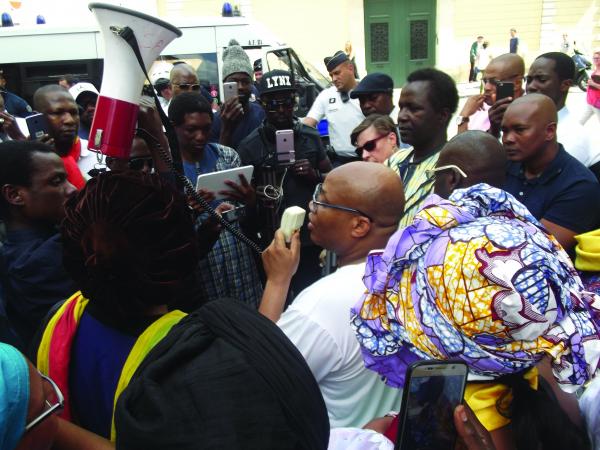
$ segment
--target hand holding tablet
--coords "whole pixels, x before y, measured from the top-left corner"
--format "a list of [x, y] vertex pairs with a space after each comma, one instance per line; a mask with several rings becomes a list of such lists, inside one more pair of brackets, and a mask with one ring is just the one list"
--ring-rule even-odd
[[250, 165], [206, 174], [199, 175], [197, 179], [196, 190], [203, 190], [213, 192], [216, 200], [222, 200], [228, 198], [222, 191], [232, 191], [232, 187], [225, 182], [230, 181], [237, 184], [240, 184], [240, 175], [243, 175], [248, 182], [251, 180], [254, 168], [254, 167]]

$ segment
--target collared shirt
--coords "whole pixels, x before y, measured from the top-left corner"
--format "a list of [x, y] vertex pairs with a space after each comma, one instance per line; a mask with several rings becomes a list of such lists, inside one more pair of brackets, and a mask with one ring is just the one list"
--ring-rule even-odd
[[24, 118], [32, 114], [32, 109], [30, 105], [23, 99], [15, 94], [7, 91], [2, 91], [2, 95], [4, 98], [5, 108], [8, 113], [12, 115], [17, 117]]
[[336, 153], [344, 157], [349, 157], [356, 158], [356, 153], [354, 147], [350, 141], [350, 135], [354, 128], [360, 124], [365, 118], [360, 108], [360, 104], [359, 100], [350, 98], [345, 102], [342, 101], [341, 94], [334, 85], [322, 91], [317, 97], [310, 110], [307, 115], [318, 122], [323, 119], [327, 119], [330, 142]]
[[[257, 308], [262, 296], [262, 285], [254, 256], [251, 249], [245, 244], [236, 239], [231, 233], [223, 228], [216, 243], [206, 257], [200, 260], [197, 268], [197, 272], [209, 301], [225, 297], [235, 299]], [[184, 170], [187, 178], [195, 185], [198, 174], [213, 172], [240, 167], [240, 159], [237, 153], [231, 148], [218, 144], [212, 144], [205, 151], [206, 156], [210, 150], [215, 152], [214, 164], [194, 164], [184, 162]], [[239, 226], [236, 222], [235, 226]]]
[[433, 192], [434, 184], [434, 178], [427, 176], [426, 171], [435, 168], [439, 155], [439, 150], [427, 158], [417, 163], [412, 162], [414, 151], [412, 147], [398, 151], [385, 161], [384, 164], [391, 168], [401, 177], [404, 186], [405, 208], [404, 214], [399, 223], [400, 228], [410, 224], [426, 198]]
[[507, 176], [504, 189], [513, 195], [528, 208], [534, 217], [538, 219], [543, 219], [578, 233], [583, 233], [597, 228], [600, 224], [600, 186], [592, 173], [565, 150], [563, 146], [559, 144], [559, 150], [555, 158], [539, 177], [530, 180], [525, 177], [523, 164], [518, 162], [507, 162]]
[[[241, 141], [249, 135], [253, 131], [260, 126], [265, 117], [265, 113], [262, 107], [255, 102], [249, 102], [249, 110], [243, 116], [237, 124], [231, 136], [230, 146], [237, 149]], [[220, 112], [216, 112], [214, 115], [210, 134], [209, 141], [215, 143], [219, 142], [222, 124], [222, 121], [220, 117]]]
[[486, 132], [490, 129], [489, 113], [490, 105], [483, 103], [481, 110], [477, 110], [474, 114], [470, 116], [468, 124], [468, 130], [478, 130]]

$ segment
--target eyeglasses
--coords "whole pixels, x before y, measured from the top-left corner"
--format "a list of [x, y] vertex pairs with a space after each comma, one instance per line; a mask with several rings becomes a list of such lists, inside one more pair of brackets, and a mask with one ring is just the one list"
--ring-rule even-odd
[[369, 215], [360, 210], [344, 206], [332, 204], [324, 202], [317, 200], [321, 193], [322, 187], [322, 183], [316, 184], [315, 190], [313, 194], [312, 201], [309, 205], [309, 208], [312, 213], [316, 213], [316, 206], [320, 206], [339, 210], [344, 211], [363, 216], [370, 220], [371, 222], [375, 222]]
[[281, 108], [286, 109], [290, 109], [294, 107], [295, 103], [295, 99], [290, 97], [291, 98], [287, 98], [280, 100], [274, 100], [276, 99], [271, 100], [263, 101], [263, 105], [266, 111], [271, 112], [277, 112]]
[[138, 171], [143, 169], [147, 165], [151, 170], [153, 167], [154, 160], [150, 157], [140, 157], [138, 158], [133, 158], [129, 159], [128, 164], [129, 169]]
[[190, 91], [188, 90], [197, 91], [200, 89], [200, 85], [198, 84], [177, 84], [173, 83], [174, 86], [178, 86], [181, 90]]
[[46, 409], [37, 417], [24, 427], [26, 432], [27, 432], [52, 415], [60, 411], [64, 408], [64, 397], [58, 386], [56, 384], [52, 379], [40, 373], [42, 380], [48, 383], [52, 387], [52, 391], [49, 396], [46, 397], [45, 403]]
[[363, 150], [370, 152], [374, 150], [378, 141], [388, 136], [389, 136], [389, 134], [379, 135], [378, 137], [368, 141], [364, 144], [361, 146], [356, 148], [356, 152], [360, 157], [362, 154]]
[[447, 166], [443, 166], [437, 167], [433, 169], [429, 169], [425, 171], [427, 177], [430, 178], [434, 177], [437, 172], [440, 172], [446, 170], [454, 170], [458, 172], [462, 177], [467, 178], [468, 178], [467, 174], [459, 167], [455, 165], [445, 165]]
[[494, 78], [482, 78], [481, 81], [484, 85], [488, 83], [495, 85], [499, 83], [510, 82], [515, 82], [515, 84], [520, 77], [521, 79], [521, 75], [517, 74], [505, 78], [507, 79], [503, 80], [498, 80]]

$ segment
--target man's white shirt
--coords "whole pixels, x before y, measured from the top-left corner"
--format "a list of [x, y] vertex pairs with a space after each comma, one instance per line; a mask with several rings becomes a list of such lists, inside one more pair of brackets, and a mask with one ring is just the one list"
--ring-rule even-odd
[[332, 274], [323, 278], [302, 291], [281, 317], [277, 324], [294, 344], [305, 358], [318, 383], [328, 410], [331, 427], [361, 427], [374, 418], [382, 416], [391, 410], [399, 410], [402, 390], [386, 386], [377, 374], [364, 366], [359, 345], [350, 323], [350, 308], [356, 304], [366, 290], [362, 281], [365, 264], [361, 263], [342, 267]]
[[557, 136], [558, 142], [562, 144], [566, 151], [587, 167], [589, 167], [600, 161], [600, 147], [593, 147], [590, 137], [586, 129], [579, 123], [578, 118], [571, 113], [566, 105], [558, 113]]
[[350, 136], [355, 127], [361, 123], [365, 118], [360, 108], [360, 104], [358, 99], [350, 99], [344, 103], [336, 87], [332, 86], [322, 91], [317, 97], [310, 110], [307, 115], [318, 122], [325, 118], [328, 122], [329, 136], [330, 142], [337, 154], [346, 157], [356, 157], [356, 153], [350, 141]]

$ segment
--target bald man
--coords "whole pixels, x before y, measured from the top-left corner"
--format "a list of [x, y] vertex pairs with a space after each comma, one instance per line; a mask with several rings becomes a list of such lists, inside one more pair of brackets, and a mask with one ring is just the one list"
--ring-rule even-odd
[[186, 63], [179, 63], [174, 66], [170, 73], [170, 83], [172, 90], [172, 96], [166, 108], [168, 113], [168, 108], [172, 99], [184, 92], [193, 91], [199, 91], [212, 105], [212, 98], [207, 90], [201, 85], [197, 74], [194, 68], [190, 65]]
[[51, 145], [64, 162], [68, 181], [78, 189], [82, 189], [85, 184], [85, 169], [89, 154], [87, 147], [87, 140], [83, 145], [78, 136], [78, 130], [80, 123], [79, 110], [75, 101], [66, 88], [56, 84], [43, 86], [36, 90], [33, 97], [34, 109], [44, 115], [47, 125], [47, 136], [41, 139]]
[[435, 170], [434, 193], [447, 199], [455, 189], [460, 189], [483, 183], [502, 189], [505, 182], [506, 155], [502, 146], [497, 139], [487, 133], [480, 131], [468, 131], [454, 137], [442, 149]]
[[282, 235], [278, 232], [273, 243], [262, 255], [268, 281], [259, 311], [276, 322], [304, 356], [319, 385], [328, 410], [331, 427], [361, 427], [373, 418], [382, 415], [399, 406], [401, 392], [388, 387], [363, 364], [358, 343], [350, 326], [350, 309], [361, 297], [365, 289], [362, 279], [365, 268], [365, 259], [370, 250], [383, 248], [389, 238], [396, 230], [404, 208], [404, 196], [402, 182], [395, 172], [381, 164], [368, 162], [353, 162], [339, 167], [328, 174], [323, 184], [317, 185], [310, 207], [309, 224], [310, 236], [314, 243], [337, 253], [339, 266], [336, 272], [318, 281], [300, 293], [289, 308], [281, 315], [289, 282], [297, 265], [298, 239], [294, 239], [290, 249], [286, 248]]
[[[486, 68], [482, 79], [484, 90], [483, 94], [469, 97], [457, 119], [458, 133], [470, 130], [479, 130], [489, 132], [499, 138], [500, 126], [504, 112], [512, 99], [521, 97], [524, 93], [523, 86], [523, 81], [525, 74], [525, 65], [523, 60], [519, 55], [508, 53], [492, 59]], [[497, 82], [509, 82], [514, 84], [514, 97], [498, 100], [496, 99]]]
[[568, 252], [573, 250], [575, 243], [574, 236], [597, 228], [600, 224], [600, 186], [592, 173], [576, 159], [567, 153], [556, 137], [557, 113], [554, 102], [547, 96], [540, 94], [530, 94], [513, 102], [507, 109], [502, 122], [502, 140], [508, 160], [505, 188], [527, 207], [530, 211], [557, 239]]

